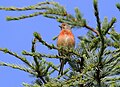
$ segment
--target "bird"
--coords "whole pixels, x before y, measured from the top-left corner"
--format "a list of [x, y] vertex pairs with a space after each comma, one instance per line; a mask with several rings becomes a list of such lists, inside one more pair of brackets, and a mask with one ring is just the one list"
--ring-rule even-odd
[[[57, 46], [58, 48], [62, 47], [64, 49], [71, 50], [69, 49], [74, 49], [75, 45], [75, 39], [70, 26], [66, 23], [62, 23], [60, 26], [61, 30], [58, 36], [57, 42]], [[63, 75], [63, 70], [65, 63], [66, 65], [67, 60], [66, 59], [62, 59], [61, 57], [60, 61], [61, 65], [60, 63], [60, 69], [58, 75]], [[62, 50], [58, 50], [58, 55], [61, 56], [65, 56], [66, 55], [69, 59], [70, 57], [70, 53], [66, 54], [66, 52]]]

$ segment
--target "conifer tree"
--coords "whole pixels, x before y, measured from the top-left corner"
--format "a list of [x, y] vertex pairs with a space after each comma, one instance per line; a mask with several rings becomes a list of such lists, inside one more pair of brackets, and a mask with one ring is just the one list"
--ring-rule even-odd
[[[65, 8], [65, 7], [54, 1], [49, 1], [41, 2], [35, 5], [33, 5], [26, 7], [21, 8], [13, 7], [0, 7], [0, 10], [13, 11], [23, 11], [32, 10], [36, 10], [38, 11], [34, 13], [29, 15], [24, 15], [17, 17], [12, 17], [8, 16], [6, 21], [18, 20], [18, 21], [22, 19], [29, 18], [37, 16], [42, 15], [47, 18], [54, 19], [61, 23], [66, 23], [70, 25], [73, 29], [73, 31], [75, 27], [80, 28], [85, 28], [89, 30], [85, 36], [78, 36], [79, 42], [79, 43], [75, 49], [69, 50], [56, 47], [54, 44], [50, 44], [45, 41], [41, 36], [40, 33], [36, 32], [33, 33], [34, 38], [32, 42], [31, 52], [28, 52], [24, 50], [23, 49], [22, 54], [23, 56], [18, 55], [17, 53], [13, 52], [6, 48], [0, 48], [0, 51], [11, 55], [15, 57], [21, 61], [25, 63], [26, 67], [21, 66], [13, 64], [6, 63], [4, 62], [0, 62], [0, 66], [5, 66], [20, 70], [28, 73], [36, 77], [37, 79], [34, 84], [30, 84], [24, 83], [23, 84], [24, 87], [120, 87], [120, 34], [115, 30], [114, 25], [115, 24], [117, 19], [114, 16], [109, 22], [106, 16], [103, 21], [103, 23], [101, 20], [99, 14], [98, 6], [99, 4], [98, 0], [93, 0], [94, 16], [95, 14], [96, 20], [95, 19], [96, 23], [97, 23], [96, 28], [93, 28], [87, 24], [87, 19], [83, 18], [79, 9], [75, 7], [75, 15], [73, 15], [69, 14]], [[70, 53], [73, 55], [69, 58], [66, 58], [66, 56], [61, 56], [57, 54], [56, 55], [46, 54], [41, 53], [36, 51], [36, 46], [35, 46], [37, 41], [51, 50], [59, 50], [63, 51], [63, 49], [66, 53]], [[59, 64], [58, 66], [56, 65], [52, 62], [48, 62], [45, 58], [62, 59], [68, 59], [69, 68], [65, 69], [64, 70], [63, 75], [58, 75], [54, 77], [51, 77], [52, 74], [60, 72], [59, 71]], [[28, 61], [27, 58], [28, 56], [32, 57], [35, 61]], [[116, 3], [116, 9], [117, 7], [120, 12], [120, 3]], [[54, 39], [55, 40], [57, 39], [57, 35]]]

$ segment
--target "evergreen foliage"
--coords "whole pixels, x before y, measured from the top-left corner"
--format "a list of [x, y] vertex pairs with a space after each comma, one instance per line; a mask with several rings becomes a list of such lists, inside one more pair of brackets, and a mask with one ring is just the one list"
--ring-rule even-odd
[[[95, 29], [87, 25], [86, 19], [82, 17], [80, 10], [77, 8], [75, 8], [75, 16], [72, 15], [68, 13], [64, 7], [58, 3], [53, 1], [49, 2], [47, 1], [39, 3], [35, 5], [30, 6], [21, 8], [13, 7], [7, 7], [9, 8], [4, 7], [0, 7], [0, 10], [13, 11], [21, 11], [34, 10], [38, 10], [32, 14], [28, 15], [23, 15], [19, 17], [12, 17], [8, 16], [6, 19], [9, 21], [14, 20], [19, 20], [23, 19], [37, 16], [42, 15], [45, 17], [54, 19], [61, 23], [65, 22], [66, 23], [67, 23], [73, 27], [82, 28], [84, 27], [89, 30], [86, 35], [87, 36], [77, 36], [80, 41], [76, 49], [72, 50], [67, 50], [60, 48], [57, 47], [53, 44], [49, 44], [45, 41], [42, 38], [39, 33], [35, 32], [33, 33], [34, 38], [32, 42], [31, 52], [24, 51], [22, 52], [22, 56], [17, 54], [18, 53], [13, 52], [6, 48], [0, 48], [0, 51], [7, 53], [15, 57], [26, 64], [27, 66], [25, 67], [13, 64], [6, 63], [4, 62], [0, 62], [0, 66], [5, 66], [24, 71], [31, 74], [37, 78], [39, 78], [34, 82], [36, 83], [32, 84], [23, 83], [24, 87], [120, 87], [120, 34], [114, 30], [114, 23], [115, 25], [117, 19], [115, 17], [111, 18], [111, 21], [108, 21], [107, 17], [105, 17], [102, 23], [99, 16], [98, 4], [98, 0], [93, 0], [94, 14], [96, 18], [96, 24], [97, 22], [96, 29]], [[59, 72], [59, 65], [54, 65], [54, 63], [46, 61], [45, 58], [56, 58], [54, 59], [66, 58], [65, 56], [53, 55], [36, 52], [35, 45], [36, 45], [36, 41], [38, 41], [50, 49], [59, 50], [63, 50], [67, 53], [71, 53], [73, 54], [71, 58], [69, 59], [68, 60], [70, 66], [71, 67], [65, 70], [64, 69], [64, 74], [61, 76], [59, 75], [53, 78], [51, 76], [55, 71]], [[27, 56], [29, 56], [33, 57], [34, 61], [31, 61], [33, 62], [27, 60]], [[116, 7], [120, 10], [120, 3], [116, 4]], [[57, 37], [53, 38], [56, 39]]]

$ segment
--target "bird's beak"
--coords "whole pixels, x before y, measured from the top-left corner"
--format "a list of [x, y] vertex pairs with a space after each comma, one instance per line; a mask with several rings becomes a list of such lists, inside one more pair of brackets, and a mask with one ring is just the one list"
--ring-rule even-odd
[[61, 28], [63, 27], [59, 25], [60, 29]]

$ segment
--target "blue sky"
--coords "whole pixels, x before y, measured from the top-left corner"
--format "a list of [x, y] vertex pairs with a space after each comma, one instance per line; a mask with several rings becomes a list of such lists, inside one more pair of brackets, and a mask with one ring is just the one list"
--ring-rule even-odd
[[[33, 38], [33, 32], [37, 31], [38, 32], [40, 33], [43, 39], [47, 42], [51, 44], [55, 44], [56, 46], [56, 41], [53, 41], [52, 39], [53, 37], [58, 35], [60, 31], [58, 25], [61, 25], [55, 20], [43, 17], [44, 16], [39, 16], [32, 18], [16, 21], [6, 21], [5, 18], [7, 16], [19, 16], [23, 14], [29, 14], [34, 12], [35, 11], [17, 12], [19, 11], [14, 12], [8, 11], [0, 11], [0, 48], [7, 48], [14, 52], [15, 52], [21, 55], [22, 50], [25, 50], [30, 52], [31, 46], [31, 42]], [[22, 87], [22, 82], [30, 83], [35, 79], [29, 75], [31, 74], [29, 74], [19, 70], [15, 70], [7, 67], [0, 67], [0, 86], [3, 87]], [[68, 10], [68, 12], [74, 15], [74, 8], [77, 7], [78, 7], [83, 15], [83, 16], [87, 21], [88, 25], [95, 28], [96, 27], [96, 23], [94, 15], [93, 10], [92, 0], [53, 0], [58, 2], [62, 5]], [[115, 28], [119, 33], [120, 23], [120, 13], [116, 7], [115, 6], [115, 5], [118, 1], [120, 4], [120, 0], [99, 0], [99, 4], [100, 16], [102, 22], [104, 18], [104, 17], [108, 17], [109, 22], [110, 21], [112, 17], [116, 17], [118, 19], [117, 22], [119, 22], [115, 24]], [[37, 3], [46, 0], [19, 0], [21, 1], [15, 0], [0, 0], [0, 6], [5, 6], [7, 7], [12, 6], [21, 7], [26, 6], [33, 5]], [[17, 59], [16, 58], [4, 53], [0, 52], [0, 61], [22, 65], [24, 65], [22, 62]], [[53, 51], [51, 51], [44, 46], [43, 46], [39, 43], [37, 43], [37, 51], [42, 53], [46, 53], [57, 54], [57, 51], [51, 50]], [[77, 38], [78, 35], [85, 35], [85, 32], [88, 30], [84, 28], [78, 29], [77, 28], [73, 29], [73, 31], [74, 34], [76, 39], [76, 45], [79, 41]], [[48, 60], [50, 61], [54, 61], [55, 64], [59, 63], [58, 62], [58, 60]], [[32, 58], [28, 57], [29, 60], [32, 60]]]

